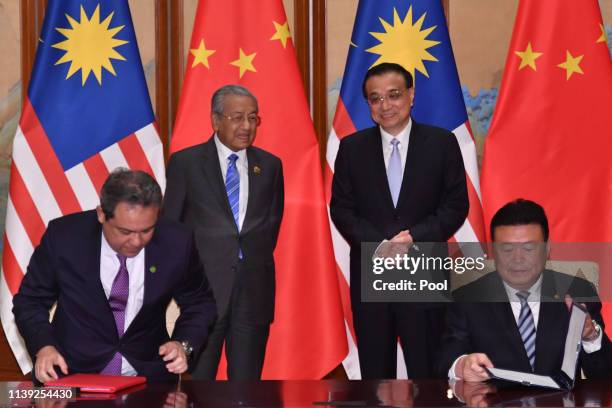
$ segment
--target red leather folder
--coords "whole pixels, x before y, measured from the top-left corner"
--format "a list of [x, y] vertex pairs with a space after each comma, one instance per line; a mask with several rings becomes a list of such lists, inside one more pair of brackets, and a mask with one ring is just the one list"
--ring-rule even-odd
[[72, 374], [57, 380], [46, 382], [44, 386], [57, 386], [78, 388], [80, 392], [95, 393], [110, 393], [112, 394], [124, 389], [145, 383], [147, 378], [140, 376], [115, 376], [95, 374]]

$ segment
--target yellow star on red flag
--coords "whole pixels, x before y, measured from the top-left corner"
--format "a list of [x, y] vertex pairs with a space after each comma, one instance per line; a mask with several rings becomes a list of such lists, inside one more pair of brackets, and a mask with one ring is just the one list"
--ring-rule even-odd
[[246, 55], [242, 48], [239, 48], [239, 57], [237, 60], [230, 62], [230, 65], [236, 66], [240, 69], [239, 78], [242, 78], [245, 72], [248, 71], [257, 72], [253, 64], [253, 60], [257, 54], [255, 53], [250, 54]]
[[596, 42], [597, 43], [606, 43], [607, 45], [607, 37], [605, 29], [603, 24], [600, 23], [599, 25], [602, 33], [601, 35]]
[[201, 39], [200, 43], [198, 48], [190, 49], [190, 53], [195, 57], [192, 64], [192, 68], [200, 64], [204, 65], [206, 68], [210, 68], [208, 58], [216, 52], [216, 50], [205, 49], [206, 47], [203, 39]]
[[572, 56], [568, 49], [566, 51], [566, 58], [565, 62], [558, 64], [557, 67], [561, 68], [566, 70], [566, 80], [569, 80], [574, 73], [584, 74], [584, 73], [579, 65], [585, 55], [581, 55], [576, 57]]
[[292, 37], [291, 36], [288, 25], [288, 22], [283, 23], [285, 24], [280, 24], [275, 21], [273, 21], [274, 26], [276, 31], [274, 35], [269, 39], [272, 40], [280, 40], [282, 44], [283, 48], [286, 48], [286, 44], [288, 39]]
[[533, 51], [532, 46], [530, 41], [524, 51], [515, 51], [515, 53], [521, 60], [520, 64], [519, 69], [520, 70], [527, 66], [531, 68], [536, 72], [536, 59], [540, 57], [544, 54], [541, 52], [537, 52]]

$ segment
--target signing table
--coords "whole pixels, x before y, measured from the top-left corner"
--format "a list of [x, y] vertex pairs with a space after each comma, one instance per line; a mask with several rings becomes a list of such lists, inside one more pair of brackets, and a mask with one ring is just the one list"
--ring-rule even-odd
[[33, 400], [24, 390], [31, 389], [31, 383], [0, 382], [0, 406], [73, 407], [176, 407], [181, 408], [196, 407], [460, 407], [465, 405], [482, 407], [493, 406], [527, 407], [540, 406], [570, 407], [577, 406], [611, 406], [612, 392], [612, 380], [600, 381], [579, 381], [571, 392], [529, 388], [499, 384], [469, 384], [460, 382], [453, 384], [440, 380], [417, 381], [399, 380], [363, 381], [334, 380], [304, 381], [220, 382], [187, 380], [179, 384], [153, 383], [115, 395], [95, 394], [81, 394], [63, 399], [53, 399], [48, 394], [42, 399]]

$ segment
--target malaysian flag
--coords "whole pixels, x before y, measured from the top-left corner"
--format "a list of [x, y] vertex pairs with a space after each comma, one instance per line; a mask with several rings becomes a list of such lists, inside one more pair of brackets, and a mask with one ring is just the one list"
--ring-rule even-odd
[[[362, 96], [361, 85], [366, 72], [371, 67], [383, 62], [399, 63], [415, 77], [415, 96], [412, 114], [416, 121], [445, 128], [453, 132], [458, 139], [466, 170], [470, 208], [466, 221], [452, 238], [458, 242], [484, 242], [484, 233], [476, 150], [462, 94], [443, 9], [439, 0], [397, 2], [390, 0], [372, 1], [364, 0], [359, 2], [350, 48], [332, 128], [328, 138], [326, 180], [329, 203], [334, 164], [340, 140], [353, 132], [373, 126], [367, 102]], [[332, 222], [332, 234], [337, 265], [341, 276], [341, 290], [350, 355], [344, 360], [344, 366], [350, 378], [360, 378], [355, 337], [352, 324], [349, 290], [349, 246]], [[406, 376], [401, 348], [398, 348], [398, 376]], [[474, 250], [474, 246], [464, 248]]]
[[127, 0], [98, 1], [49, 0], [27, 96], [24, 101], [19, 125], [14, 140], [0, 285], [0, 314], [4, 331], [21, 369], [25, 373], [32, 369], [31, 362], [15, 324], [12, 312], [12, 297], [18, 290], [33, 250], [38, 244], [49, 221], [63, 215], [93, 208], [99, 204], [98, 192], [108, 173], [119, 166], [148, 171], [165, 188], [163, 148], [154, 124], [154, 118]]

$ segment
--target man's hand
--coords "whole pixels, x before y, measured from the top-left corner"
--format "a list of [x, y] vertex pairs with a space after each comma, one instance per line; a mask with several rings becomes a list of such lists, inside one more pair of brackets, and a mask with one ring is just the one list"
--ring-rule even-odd
[[163, 406], [165, 408], [187, 408], [188, 404], [188, 395], [182, 392], [174, 391], [167, 394], [166, 400]]
[[402, 231], [401, 231], [393, 237], [391, 238], [390, 242], [395, 243], [411, 244], [413, 243], [413, 239], [409, 231], [410, 230], [404, 230]]
[[497, 392], [497, 388], [489, 384], [478, 383], [461, 381], [457, 381], [452, 388], [457, 398], [461, 401], [465, 403], [467, 407], [472, 407], [485, 408], [489, 406], [487, 399], [488, 394], [494, 394]]
[[413, 241], [411, 236], [408, 230], [404, 230], [395, 235], [394, 237], [389, 240], [386, 240], [380, 243], [376, 249], [373, 258], [395, 258], [397, 255], [402, 256], [408, 253]]
[[53, 380], [57, 380], [58, 376], [54, 368], [54, 365], [58, 365], [64, 375], [68, 375], [68, 367], [63, 357], [54, 346], [49, 345], [41, 348], [36, 354], [35, 373], [37, 380], [43, 383]]
[[182, 346], [179, 342], [175, 341], [170, 341], [160, 346], [159, 351], [159, 355], [163, 357], [163, 360], [167, 362], [166, 367], [169, 372], [176, 374], [181, 374], [187, 370], [188, 366], [187, 357], [184, 350]]
[[473, 353], [462, 357], [457, 363], [455, 367], [455, 375], [462, 380], [469, 382], [480, 382], [489, 379], [489, 376], [485, 369], [494, 367], [492, 363], [486, 354], [482, 353]]
[[[589, 313], [587, 313], [585, 323], [583, 328], [582, 337], [583, 341], [592, 341], [596, 339], [599, 334], [597, 331], [593, 321]], [[569, 312], [571, 310], [573, 304], [573, 298], [568, 294], [566, 294], [564, 300]], [[586, 311], [586, 306], [583, 302], [581, 305]]]

